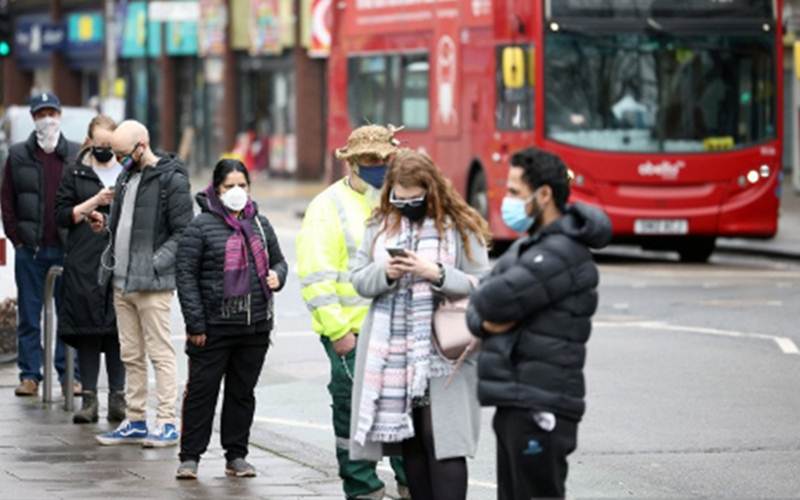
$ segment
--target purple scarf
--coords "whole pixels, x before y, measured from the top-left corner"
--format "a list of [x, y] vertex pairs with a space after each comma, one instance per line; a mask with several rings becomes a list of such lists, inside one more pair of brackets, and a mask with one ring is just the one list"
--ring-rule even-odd
[[[241, 312], [249, 312], [251, 300], [250, 278], [247, 254], [248, 247], [255, 263], [256, 271], [262, 291], [266, 299], [270, 299], [272, 292], [267, 285], [267, 280], [269, 268], [269, 257], [266, 251], [260, 234], [253, 229], [256, 224], [256, 208], [250, 199], [241, 213], [241, 219], [234, 216], [222, 203], [213, 186], [209, 185], [204, 192], [207, 197], [209, 211], [221, 217], [234, 231], [226, 242], [225, 251], [223, 289], [224, 297], [222, 311], [223, 317], [229, 317], [233, 314]], [[243, 220], [250, 223], [243, 224]]]

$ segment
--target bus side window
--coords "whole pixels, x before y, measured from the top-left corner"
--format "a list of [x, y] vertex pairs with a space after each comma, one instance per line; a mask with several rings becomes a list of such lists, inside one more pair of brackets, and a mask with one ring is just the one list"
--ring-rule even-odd
[[348, 114], [353, 127], [368, 124], [386, 124], [403, 125], [410, 130], [423, 130], [429, 128], [429, 63], [427, 54], [395, 54], [393, 55], [357, 56], [348, 58]]
[[534, 72], [535, 51], [533, 46], [512, 45], [498, 47], [496, 54], [497, 65], [496, 76], [497, 87], [496, 110], [496, 125], [499, 130], [532, 130], [534, 123]]

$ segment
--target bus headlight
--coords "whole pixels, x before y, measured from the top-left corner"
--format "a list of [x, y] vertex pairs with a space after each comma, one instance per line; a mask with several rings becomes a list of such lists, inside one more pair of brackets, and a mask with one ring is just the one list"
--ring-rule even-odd
[[752, 170], [747, 173], [746, 178], [748, 182], [752, 184], [756, 184], [758, 181], [760, 177], [759, 172], [755, 170]]
[[771, 171], [769, 166], [765, 164], [760, 167], [759, 171], [762, 178], [768, 178], [770, 175]]

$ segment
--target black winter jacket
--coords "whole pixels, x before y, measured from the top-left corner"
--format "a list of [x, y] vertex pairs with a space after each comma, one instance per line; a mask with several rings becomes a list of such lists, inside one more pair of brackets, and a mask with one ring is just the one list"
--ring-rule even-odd
[[[607, 216], [599, 210], [585, 205], [576, 204], [568, 207], [562, 217], [533, 235], [518, 240], [499, 260], [491, 273], [471, 296], [467, 319], [471, 332], [483, 338], [482, 350], [479, 357], [479, 399], [484, 406], [519, 407], [551, 412], [576, 421], [580, 420], [585, 410], [585, 385], [583, 371], [591, 328], [591, 318], [598, 305], [597, 289], [599, 274], [589, 249], [605, 247], [611, 236], [611, 225]], [[483, 321], [498, 323], [517, 323], [511, 331], [498, 335], [487, 335], [481, 327]]]
[[[175, 260], [179, 240], [184, 229], [191, 221], [194, 215], [188, 175], [181, 161], [173, 154], [157, 153], [160, 159], [156, 166], [143, 168], [136, 198], [131, 238], [129, 266], [124, 291], [128, 293], [137, 292], [166, 291], [175, 289]], [[111, 235], [116, 235], [123, 200], [127, 185], [134, 171], [130, 170], [122, 173], [117, 181], [110, 223]], [[109, 280], [114, 272], [103, 269], [101, 281]]]
[[[259, 283], [251, 253], [248, 252], [251, 288], [251, 304], [249, 313], [243, 312], [226, 318], [222, 317], [224, 266], [226, 244], [233, 231], [220, 216], [209, 211], [206, 195], [200, 192], [195, 198], [202, 210], [187, 227], [180, 242], [176, 267], [178, 294], [187, 330], [190, 334], [223, 335], [238, 335], [271, 332], [273, 324], [273, 309], [272, 298], [268, 303]], [[281, 251], [276, 234], [266, 217], [257, 214], [266, 237], [265, 248], [269, 257], [269, 268], [278, 274], [281, 289], [286, 281], [288, 266]], [[255, 235], [261, 235], [258, 226], [254, 224]]]
[[[37, 144], [36, 133], [32, 132], [26, 141], [13, 145], [9, 151], [8, 165], [12, 167], [11, 173], [16, 197], [16, 226], [18, 243], [31, 248], [37, 248], [42, 238], [45, 201], [43, 194], [44, 188], [41, 162], [36, 157]], [[54, 152], [62, 159], [65, 168], [74, 162], [81, 147], [76, 143], [67, 140], [62, 134]], [[66, 231], [59, 231], [62, 245], [66, 238]]]
[[[74, 223], [73, 208], [92, 197], [104, 187], [99, 178], [92, 168], [84, 165], [83, 161], [89, 150], [80, 155], [76, 163], [65, 167], [56, 202], [56, 220], [59, 227], [68, 229], [61, 289], [61, 298], [59, 311], [58, 332], [60, 338], [69, 344], [77, 346], [83, 337], [101, 335], [117, 335], [116, 319], [113, 303], [113, 295], [110, 282], [103, 285], [98, 284], [97, 275], [101, 257], [109, 243], [108, 232], [97, 234], [92, 231], [88, 222]], [[109, 206], [96, 209], [102, 213], [108, 215]]]

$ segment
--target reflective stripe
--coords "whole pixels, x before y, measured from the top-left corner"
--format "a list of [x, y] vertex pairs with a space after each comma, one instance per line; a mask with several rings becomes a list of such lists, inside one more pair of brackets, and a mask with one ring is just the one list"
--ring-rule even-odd
[[345, 297], [341, 297], [341, 304], [346, 307], [368, 307], [372, 304], [372, 300], [358, 296], [349, 296]]
[[320, 271], [318, 272], [312, 273], [301, 279], [301, 287], [305, 288], [305, 287], [327, 281], [336, 281], [345, 284], [350, 283], [351, 277], [351, 273], [348, 271], [339, 272], [333, 271]]
[[340, 273], [335, 271], [318, 271], [310, 274], [301, 279], [301, 286], [304, 287], [312, 285], [321, 282], [334, 280], [338, 280]]
[[313, 298], [307, 301], [307, 307], [312, 312], [320, 308], [331, 305], [338, 304], [344, 307], [369, 307], [371, 304], [371, 299], [367, 299], [359, 296], [351, 296], [339, 297], [334, 294], [325, 294]]
[[337, 210], [343, 235], [345, 240], [349, 261], [353, 260], [357, 251], [357, 246], [354, 239], [350, 233], [345, 205], [335, 192], [331, 192], [330, 196]]
[[347, 450], [349, 450], [349, 446], [350, 440], [347, 438], [336, 437], [336, 447], [340, 449]]
[[308, 300], [307, 305], [308, 309], [312, 312], [319, 308], [335, 304], [339, 304], [340, 300], [335, 294], [327, 294], [325, 295], [321, 295]]

